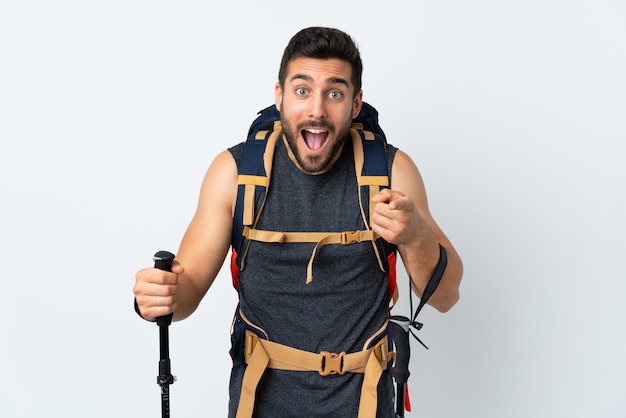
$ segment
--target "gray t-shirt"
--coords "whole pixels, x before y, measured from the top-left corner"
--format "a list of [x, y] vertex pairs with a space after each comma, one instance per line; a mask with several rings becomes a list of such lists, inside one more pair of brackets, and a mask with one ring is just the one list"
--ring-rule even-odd
[[[254, 241], [250, 246], [244, 270], [239, 273], [239, 291], [240, 307], [249, 320], [266, 331], [272, 341], [312, 352], [354, 352], [362, 350], [364, 344], [381, 326], [387, 318], [389, 298], [387, 273], [380, 270], [371, 241], [349, 245], [331, 244], [318, 248], [313, 265], [313, 282], [306, 284], [306, 269], [315, 243], [266, 243]], [[348, 140], [339, 160], [328, 172], [318, 175], [308, 175], [301, 172], [289, 158], [283, 141], [279, 140], [276, 147], [271, 181], [258, 229], [288, 232], [337, 232], [365, 229], [359, 204], [352, 146]], [[300, 372], [267, 369], [258, 385], [254, 417], [269, 418], [317, 417], [354, 418], [358, 412], [363, 374], [349, 373], [342, 375], [321, 376], [316, 372]], [[390, 371], [385, 371], [380, 379], [377, 418], [394, 418], [393, 401], [394, 393]], [[231, 374], [229, 416], [235, 418], [245, 366], [234, 366]], [[239, 165], [242, 143], [229, 150]], [[388, 145], [388, 164], [391, 168], [396, 149]]]

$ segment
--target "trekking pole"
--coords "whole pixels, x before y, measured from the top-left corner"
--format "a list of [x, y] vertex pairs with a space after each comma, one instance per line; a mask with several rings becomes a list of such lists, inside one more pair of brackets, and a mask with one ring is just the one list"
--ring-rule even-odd
[[409, 369], [410, 347], [409, 334], [410, 320], [403, 316], [391, 316], [389, 319], [392, 325], [392, 335], [395, 346], [396, 358], [395, 366], [393, 368], [392, 373], [397, 385], [396, 394], [396, 418], [405, 417], [405, 398], [406, 384], [410, 374]]
[[[157, 377], [157, 382], [161, 388], [161, 402], [162, 418], [170, 418], [170, 405], [169, 386], [174, 383], [175, 378], [171, 373], [171, 363], [169, 357], [169, 337], [168, 328], [172, 321], [173, 313], [168, 315], [159, 317], [155, 319], [159, 327], [160, 348], [159, 374]], [[155, 268], [167, 271], [171, 271], [172, 263], [175, 257], [174, 254], [167, 251], [158, 251], [153, 257], [154, 264]]]

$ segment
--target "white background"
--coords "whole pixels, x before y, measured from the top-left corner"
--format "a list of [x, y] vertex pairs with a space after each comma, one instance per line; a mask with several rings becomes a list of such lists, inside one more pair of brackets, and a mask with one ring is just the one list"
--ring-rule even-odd
[[[364, 60], [364, 99], [377, 107], [390, 142], [412, 154], [426, 181], [432, 211], [463, 257], [465, 268], [461, 302], [445, 315], [426, 307], [421, 318], [426, 325], [420, 334], [431, 350], [413, 344], [410, 387], [415, 417], [626, 417], [625, 245], [626, 5], [620, 0], [472, 1], [325, 1], [309, 2], [107, 1], [4, 1], [0, 4], [0, 233], [2, 316], [0, 336], [0, 417], [160, 417], [157, 326], [137, 319], [131, 304], [135, 271], [151, 264], [152, 253], [162, 248], [175, 251], [193, 213], [202, 176], [216, 153], [243, 139], [255, 112], [272, 103], [280, 56], [290, 36], [309, 25], [337, 26], [355, 36]], [[236, 298], [226, 267], [194, 316], [170, 327], [172, 367], [179, 380], [172, 388], [172, 417], [226, 417], [229, 328]], [[402, 305], [395, 313], [409, 313]]]

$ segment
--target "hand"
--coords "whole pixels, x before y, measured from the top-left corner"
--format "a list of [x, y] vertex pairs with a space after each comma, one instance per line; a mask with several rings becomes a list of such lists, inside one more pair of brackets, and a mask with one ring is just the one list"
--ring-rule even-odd
[[171, 272], [166, 271], [154, 268], [145, 268], [136, 273], [136, 281], [133, 291], [142, 316], [147, 320], [154, 320], [155, 318], [167, 315], [175, 311], [177, 306], [177, 296], [179, 288], [178, 277], [184, 272], [184, 268], [174, 259]]
[[401, 192], [388, 189], [383, 189], [371, 199], [375, 204], [375, 208], [374, 213], [370, 221], [372, 229], [385, 240], [391, 243], [398, 245], [409, 243], [416, 237], [421, 218], [412, 200]]

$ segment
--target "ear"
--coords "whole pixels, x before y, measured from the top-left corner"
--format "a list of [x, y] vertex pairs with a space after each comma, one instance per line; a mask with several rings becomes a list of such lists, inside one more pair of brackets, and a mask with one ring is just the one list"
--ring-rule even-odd
[[356, 96], [355, 95], [353, 106], [353, 115], [352, 117], [353, 119], [357, 117], [362, 107], [362, 99], [363, 93], [361, 89]]
[[275, 104], [278, 110], [280, 110], [281, 109], [283, 93], [279, 82], [276, 82], [275, 87]]

